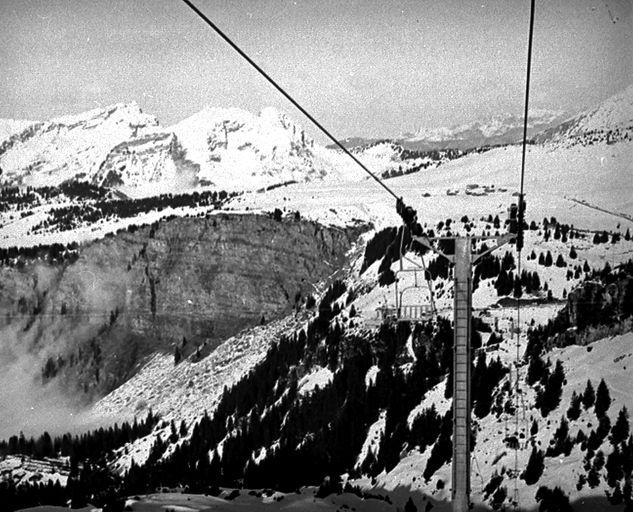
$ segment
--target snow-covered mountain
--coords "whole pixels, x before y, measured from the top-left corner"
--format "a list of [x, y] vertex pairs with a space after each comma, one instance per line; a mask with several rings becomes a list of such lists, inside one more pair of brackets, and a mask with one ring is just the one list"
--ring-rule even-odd
[[106, 161], [111, 150], [125, 141], [155, 132], [159, 124], [155, 117], [143, 113], [136, 104], [118, 104], [105, 108], [100, 108], [79, 114], [56, 118], [46, 122], [30, 123], [4, 140], [0, 146], [0, 167], [4, 170], [0, 180], [3, 185], [46, 186], [55, 186], [67, 180], [79, 180], [97, 182], [96, 178], [102, 165]]
[[206, 108], [168, 129], [179, 138], [189, 158], [200, 166], [198, 178], [201, 185], [212, 184], [219, 188], [234, 189], [255, 189], [269, 185], [293, 181], [300, 182], [324, 179], [339, 179], [343, 177], [335, 168], [334, 161], [337, 155], [318, 144], [298, 125], [285, 114], [271, 107], [265, 108], [258, 115], [236, 108]]
[[[358, 150], [372, 146], [382, 142], [388, 142], [399, 145], [409, 150], [423, 152], [447, 149], [453, 149], [465, 151], [488, 146], [504, 145], [517, 143], [521, 139], [523, 131], [523, 114], [501, 113], [482, 120], [442, 127], [422, 128], [412, 133], [405, 133], [395, 137], [386, 139], [377, 139], [357, 137], [351, 137], [341, 141], [346, 147]], [[557, 126], [568, 117], [563, 110], [531, 109], [528, 118], [528, 136], [532, 137], [541, 132]]]
[[327, 178], [338, 180], [359, 177], [353, 170], [349, 176], [337, 168], [340, 155], [319, 145], [286, 115], [272, 108], [266, 108], [258, 115], [236, 108], [216, 108], [208, 107], [171, 127], [161, 127], [155, 117], [144, 113], [135, 103], [121, 104], [42, 122], [3, 121], [0, 125], [0, 183], [4, 185], [37, 186], [54, 186], [68, 180], [87, 181], [97, 185], [117, 188], [132, 196], [149, 196], [164, 192], [184, 191], [199, 187], [210, 187], [228, 190], [252, 190], [291, 181], [301, 182]]
[[[445, 127], [421, 129], [412, 134], [405, 134], [396, 139], [406, 147], [413, 147], [417, 149], [436, 149], [446, 148], [469, 149], [476, 147], [509, 144], [518, 142], [522, 136], [523, 128], [523, 116], [519, 114], [506, 113], [493, 116], [485, 120]], [[528, 118], [528, 136], [531, 137], [539, 132], [557, 125], [565, 118], [564, 112], [541, 109], [530, 110]]]
[[619, 93], [609, 98], [597, 107], [585, 111], [569, 119], [557, 126], [544, 131], [535, 137], [537, 142], [550, 142], [566, 144], [592, 144], [604, 141], [610, 144], [622, 140], [633, 140], [633, 84]]
[[0, 119], [0, 143], [2, 143], [7, 139], [16, 134], [24, 130], [29, 126], [34, 124], [37, 122], [25, 120]]

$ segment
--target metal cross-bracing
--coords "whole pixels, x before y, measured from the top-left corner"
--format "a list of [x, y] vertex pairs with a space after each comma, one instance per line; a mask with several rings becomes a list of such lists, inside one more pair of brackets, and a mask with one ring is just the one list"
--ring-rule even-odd
[[[452, 465], [452, 512], [466, 512], [470, 506], [470, 482], [471, 470], [470, 466], [471, 428], [471, 403], [470, 399], [471, 348], [470, 344], [471, 334], [472, 300], [472, 267], [477, 260], [515, 238], [511, 233], [495, 237], [481, 236], [449, 237], [428, 238], [424, 237], [413, 237], [417, 242], [441, 255], [454, 264], [454, 334], [453, 357], [453, 442]], [[455, 240], [455, 255], [448, 255], [439, 251], [433, 246], [432, 240]], [[494, 238], [497, 242], [483, 253], [472, 255], [472, 240], [487, 240]]]
[[471, 364], [470, 347], [471, 314], [472, 304], [472, 269], [471, 238], [455, 238], [454, 299], [454, 336], [453, 359], [453, 453], [452, 476], [452, 496], [453, 510], [461, 512], [468, 510], [469, 506], [470, 486], [470, 452], [471, 420], [470, 393], [470, 368]]

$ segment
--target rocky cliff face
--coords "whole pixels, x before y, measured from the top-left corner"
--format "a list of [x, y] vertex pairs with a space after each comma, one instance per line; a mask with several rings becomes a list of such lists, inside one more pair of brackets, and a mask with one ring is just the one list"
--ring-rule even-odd
[[628, 316], [633, 308], [632, 300], [633, 296], [633, 276], [622, 274], [615, 281], [608, 284], [597, 281], [588, 281], [570, 293], [568, 297], [567, 311], [570, 324], [581, 329], [589, 325], [594, 325], [602, 323], [607, 324], [616, 322], [622, 317]]
[[35, 356], [42, 366], [35, 369], [36, 378], [59, 383], [71, 395], [78, 389], [80, 401], [85, 402], [115, 388], [132, 375], [140, 362], [155, 351], [174, 351], [176, 346], [187, 353], [203, 346], [205, 351], [212, 350], [218, 342], [242, 329], [290, 312], [297, 298], [313, 292], [313, 285], [344, 265], [345, 255], [361, 230], [340, 230], [298, 220], [276, 221], [268, 216], [219, 214], [200, 218], [178, 218], [111, 236], [83, 247], [77, 260], [61, 266], [32, 261], [22, 268], [0, 268], [0, 323], [0, 349], [9, 366], [24, 355]]

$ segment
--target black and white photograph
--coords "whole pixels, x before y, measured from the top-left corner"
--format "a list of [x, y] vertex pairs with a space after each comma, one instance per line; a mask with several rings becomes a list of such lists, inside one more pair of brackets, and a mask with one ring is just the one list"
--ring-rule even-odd
[[0, 4], [0, 512], [633, 512], [633, 139], [633, 0], [3, 0]]

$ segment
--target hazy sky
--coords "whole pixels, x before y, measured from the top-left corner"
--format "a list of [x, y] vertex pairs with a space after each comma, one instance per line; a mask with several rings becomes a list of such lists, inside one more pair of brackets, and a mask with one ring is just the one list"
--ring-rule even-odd
[[[520, 112], [523, 99], [529, 0], [345, 0], [196, 0], [197, 5], [338, 136], [388, 136], [422, 127], [452, 124], [504, 111]], [[201, 109], [205, 105], [234, 106], [256, 111], [267, 105], [279, 107], [313, 132], [308, 122], [179, 0], [3, 0], [0, 4], [0, 117], [42, 119], [118, 102], [137, 101], [146, 112], [155, 114], [167, 126]], [[597, 103], [633, 82], [632, 0], [537, 0], [533, 70], [532, 107], [574, 110]]]

